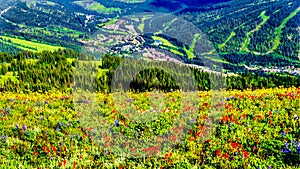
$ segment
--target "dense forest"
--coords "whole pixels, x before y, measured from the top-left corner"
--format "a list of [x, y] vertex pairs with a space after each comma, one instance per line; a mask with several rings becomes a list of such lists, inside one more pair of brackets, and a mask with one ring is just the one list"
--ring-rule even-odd
[[[89, 62], [85, 63], [90, 65], [84, 65], [87, 67], [91, 67], [95, 68], [96, 76], [90, 76], [84, 72], [75, 77], [74, 72], [75, 68], [78, 70], [76, 57], [80, 60], [87, 59], [87, 56], [71, 50], [60, 50], [55, 52], [44, 52], [40, 53], [20, 52], [15, 55], [4, 53], [0, 53], [1, 70], [2, 78], [5, 76], [10, 78], [4, 79], [0, 79], [3, 82], [1, 86], [1, 91], [11, 91], [18, 92], [35, 91], [44, 92], [53, 89], [58, 89], [62, 91], [69, 92], [72, 87], [73, 78], [79, 78], [81, 84], [88, 85], [88, 88], [98, 92], [110, 92], [115, 71], [123, 60], [123, 58], [113, 56], [105, 55], [101, 61]], [[216, 84], [230, 90], [233, 89], [250, 89], [267, 88], [279, 86], [289, 87], [292, 86], [299, 86], [300, 82], [300, 76], [268, 74], [249, 72], [236, 75], [226, 76], [226, 83], [216, 79], [221, 79], [221, 75], [219, 74], [204, 71], [200, 69], [189, 67], [197, 82], [197, 86], [199, 90], [208, 90], [212, 89], [212, 85], [217, 82], [223, 84]], [[135, 91], [147, 91], [155, 89], [160, 89], [166, 91], [170, 91], [179, 89], [179, 84], [174, 80], [174, 76], [167, 72], [154, 68], [152, 69], [146, 69], [140, 72], [134, 77], [130, 83], [130, 90]], [[122, 85], [122, 80], [125, 81], [133, 77], [129, 77], [123, 76], [120, 82]], [[126, 71], [132, 69], [128, 66], [128, 69], [123, 71], [126, 76]], [[181, 76], [182, 72], [178, 71], [175, 73]], [[96, 79], [87, 79], [94, 77]], [[226, 75], [224, 73], [222, 77]]]
[[[294, 60], [298, 60], [299, 42], [299, 34], [297, 28], [299, 25], [299, 13], [297, 13], [299, 6], [299, 1], [278, 1], [261, 3], [254, 6], [249, 5], [250, 1], [243, 1], [243, 2], [228, 6], [224, 5], [220, 10], [208, 10], [204, 11], [201, 9], [185, 10], [180, 13], [180, 16], [196, 25], [203, 30], [214, 44], [219, 53], [231, 53], [244, 54], [242, 53], [262, 54], [271, 56], [270, 53], [279, 54], [281, 57], [290, 58]], [[212, 15], [217, 15], [220, 17], [212, 17]], [[248, 4], [246, 8], [244, 6]]]

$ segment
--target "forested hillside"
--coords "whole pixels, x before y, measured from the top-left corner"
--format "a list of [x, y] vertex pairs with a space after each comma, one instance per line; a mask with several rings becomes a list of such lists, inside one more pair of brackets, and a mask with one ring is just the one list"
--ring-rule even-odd
[[[35, 91], [44, 92], [53, 89], [58, 89], [62, 91], [70, 91], [72, 84], [76, 67], [78, 61], [77, 58], [89, 60], [87, 56], [77, 52], [69, 50], [61, 50], [54, 52], [49, 52], [49, 51], [40, 53], [24, 52], [13, 55], [5, 53], [0, 53], [0, 66], [1, 74], [0, 85], [1, 91], [13, 91], [18, 92]], [[254, 89], [275, 87], [282, 86], [286, 87], [297, 86], [300, 84], [300, 76], [287, 75], [277, 76], [276, 74], [254, 73], [249, 72], [238, 75], [226, 75], [226, 81], [222, 85], [227, 89]], [[85, 79], [90, 77], [88, 74], [82, 74], [78, 77], [83, 83], [87, 83], [91, 89], [94, 89], [99, 92], [111, 92], [111, 85], [115, 70], [116, 70], [123, 59], [117, 57], [105, 55], [103, 60], [86, 62], [87, 66], [95, 67], [97, 70], [97, 79]], [[161, 70], [153, 69], [146, 69], [139, 73], [131, 82], [130, 87], [132, 91], [150, 91], [155, 89], [159, 89], [165, 91], [170, 91], [180, 89], [174, 78], [169, 74]], [[204, 71], [200, 69], [189, 67], [193, 75], [197, 82], [199, 90], [211, 90], [214, 83], [220, 82], [216, 79], [220, 79], [220, 74]], [[122, 77], [121, 81], [126, 79], [129, 77]]]
[[[229, 1], [222, 1], [222, 3], [211, 3], [205, 4], [206, 2], [197, 3], [193, 1], [176, 1], [172, 2], [158, 1], [135, 1], [131, 3], [123, 1], [116, 1], [112, 2], [107, 0], [82, 2], [69, 0], [63, 1], [47, 1], [37, 0], [35, 3], [29, 4], [25, 2], [10, 1], [1, 7], [0, 20], [1, 34], [4, 38], [11, 37], [28, 41], [28, 42], [11, 41], [9, 42], [0, 40], [1, 51], [15, 54], [19, 51], [28, 50], [38, 52], [27, 44], [32, 42], [72, 49], [77, 51], [81, 51], [82, 47], [86, 45], [88, 40], [93, 37], [95, 33], [100, 31], [102, 36], [107, 36], [107, 27], [114, 25], [120, 19], [127, 15], [132, 15], [144, 12], [156, 12], [166, 13], [170, 12], [177, 17], [184, 19], [196, 25], [213, 44], [215, 49], [197, 56], [193, 48], [201, 42], [201, 37], [194, 39], [194, 42], [185, 46], [176, 46], [179, 42], [169, 36], [169, 43], [178, 48], [178, 52], [169, 46], [164, 46], [163, 50], [168, 50], [175, 55], [175, 58], [184, 56], [183, 61], [187, 63], [200, 64], [199, 58], [209, 59], [213, 62], [221, 62], [227, 70], [234, 72], [245, 72], [250, 69], [245, 68], [244, 65], [251, 68], [271, 68], [271, 66], [282, 67], [289, 65], [293, 65], [299, 68], [299, 12], [299, 2], [294, 0], [261, 1], [257, 0], [253, 1], [248, 0], [242, 1], [235, 0]], [[146, 29], [149, 18], [140, 18], [140, 23], [133, 26], [136, 31]], [[162, 24], [163, 29], [160, 36], [164, 38], [163, 32], [169, 28], [176, 27], [177, 22], [172, 20]], [[216, 51], [221, 57], [217, 60], [211, 56]], [[142, 36], [144, 31], [140, 31]], [[128, 43], [128, 40], [122, 43]]]

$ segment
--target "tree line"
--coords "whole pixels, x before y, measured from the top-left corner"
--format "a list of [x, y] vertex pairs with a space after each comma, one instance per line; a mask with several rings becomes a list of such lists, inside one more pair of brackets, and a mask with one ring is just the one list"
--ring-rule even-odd
[[[82, 62], [85, 66], [82, 68], [89, 68], [92, 73], [88, 74], [87, 71], [80, 72], [81, 69], [77, 66], [80, 60], [88, 59], [83, 54], [70, 50], [59, 50], [55, 52], [50, 52], [46, 51], [41, 53], [21, 52], [15, 55], [4, 53], [0, 53], [0, 61], [2, 61], [1, 70], [2, 75], [9, 74], [14, 77], [4, 81], [0, 86], [1, 91], [23, 92], [30, 91], [35, 91], [44, 92], [55, 89], [66, 92], [71, 91], [74, 87], [74, 80], [76, 79], [80, 88], [91, 89], [96, 92], [110, 93], [115, 88], [125, 88], [127, 86], [130, 91], [138, 92], [149, 91], [157, 89], [167, 92], [179, 89], [183, 86], [193, 87], [194, 84], [187, 80], [182, 80], [178, 83], [178, 79], [187, 77], [192, 74], [196, 82], [197, 90], [207, 90], [214, 89], [215, 85], [229, 90], [236, 89], [240, 90], [247, 89], [252, 89], [267, 88], [279, 86], [289, 87], [294, 86], [299, 86], [300, 82], [300, 76], [266, 74], [251, 72], [244, 72], [234, 76], [226, 76], [212, 72], [208, 72], [192, 67], [185, 68], [179, 66], [174, 63], [162, 63], [162, 65], [173, 65], [175, 69], [168, 71], [153, 67], [147, 67], [146, 64], [139, 64], [140, 71], [136, 74], [132, 74], [130, 71], [136, 68], [135, 64], [129, 64], [119, 71], [122, 64], [125, 59], [116, 56], [104, 55], [101, 61], [89, 62]], [[117, 83], [113, 80], [117, 70], [121, 73]]]

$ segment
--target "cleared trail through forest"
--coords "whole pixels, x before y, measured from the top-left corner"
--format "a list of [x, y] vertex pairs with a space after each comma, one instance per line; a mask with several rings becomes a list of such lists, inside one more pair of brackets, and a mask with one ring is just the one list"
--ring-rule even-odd
[[281, 42], [280, 43], [281, 39], [282, 31], [285, 27], [288, 21], [298, 14], [299, 11], [300, 13], [300, 7], [297, 8], [297, 9], [293, 11], [290, 15], [283, 20], [280, 26], [276, 28], [276, 33], [277, 31], [276, 37], [274, 41], [274, 46], [270, 49], [271, 50], [267, 52], [267, 54], [275, 51], [280, 44]]
[[260, 24], [256, 26], [256, 28], [250, 31], [246, 34], [246, 38], [245, 41], [244, 41], [239, 53], [243, 53], [244, 51], [249, 52], [248, 46], [249, 46], [251, 40], [250, 36], [254, 34], [253, 33], [261, 29], [262, 26], [269, 20], [270, 16], [267, 16], [265, 15], [266, 11], [263, 11], [260, 15], [259, 17], [263, 19], [263, 20]]

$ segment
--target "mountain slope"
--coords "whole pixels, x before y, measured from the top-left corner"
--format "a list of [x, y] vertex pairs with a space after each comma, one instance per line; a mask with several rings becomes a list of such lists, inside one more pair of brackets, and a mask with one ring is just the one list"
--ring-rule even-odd
[[[145, 12], [171, 12], [181, 18], [196, 25], [213, 44], [215, 49], [207, 52], [202, 52], [201, 56], [197, 56], [194, 49], [201, 42], [201, 36], [195, 35], [196, 39], [192, 40], [191, 44], [185, 46], [181, 46], [174, 39], [166, 37], [171, 45], [165, 47], [164, 49], [173, 53], [175, 58], [181, 58], [184, 62], [188, 63], [201, 65], [200, 58], [210, 59], [210, 61], [223, 64], [226, 69], [233, 71], [245, 71], [245, 64], [249, 67], [261, 66], [265, 67], [271, 65], [280, 67], [290, 65], [298, 66], [300, 57], [299, 34], [299, 10], [300, 2], [292, 0], [284, 0], [264, 1], [260, 0], [206, 1], [167, 1], [162, 0], [133, 2], [127, 1], [91, 0], [87, 1], [80, 1], [66, 0], [62, 1], [54, 0], [40, 0], [30, 3], [10, 0], [9, 2], [0, 1], [1, 6], [0, 21], [1, 35], [10, 36], [39, 43], [48, 44], [74, 49], [80, 51], [85, 41], [89, 36], [99, 31], [112, 31], [105, 29], [105, 26], [116, 24], [119, 18], [129, 15]], [[144, 30], [150, 18], [144, 17], [140, 22], [132, 25], [135, 30]], [[7, 52], [14, 52], [22, 49], [11, 42], [8, 46], [0, 50]], [[159, 32], [162, 33], [177, 23], [173, 20], [163, 25]], [[216, 59], [211, 55], [218, 51], [220, 58]], [[169, 47], [174, 45], [178, 47], [170, 49]]]

